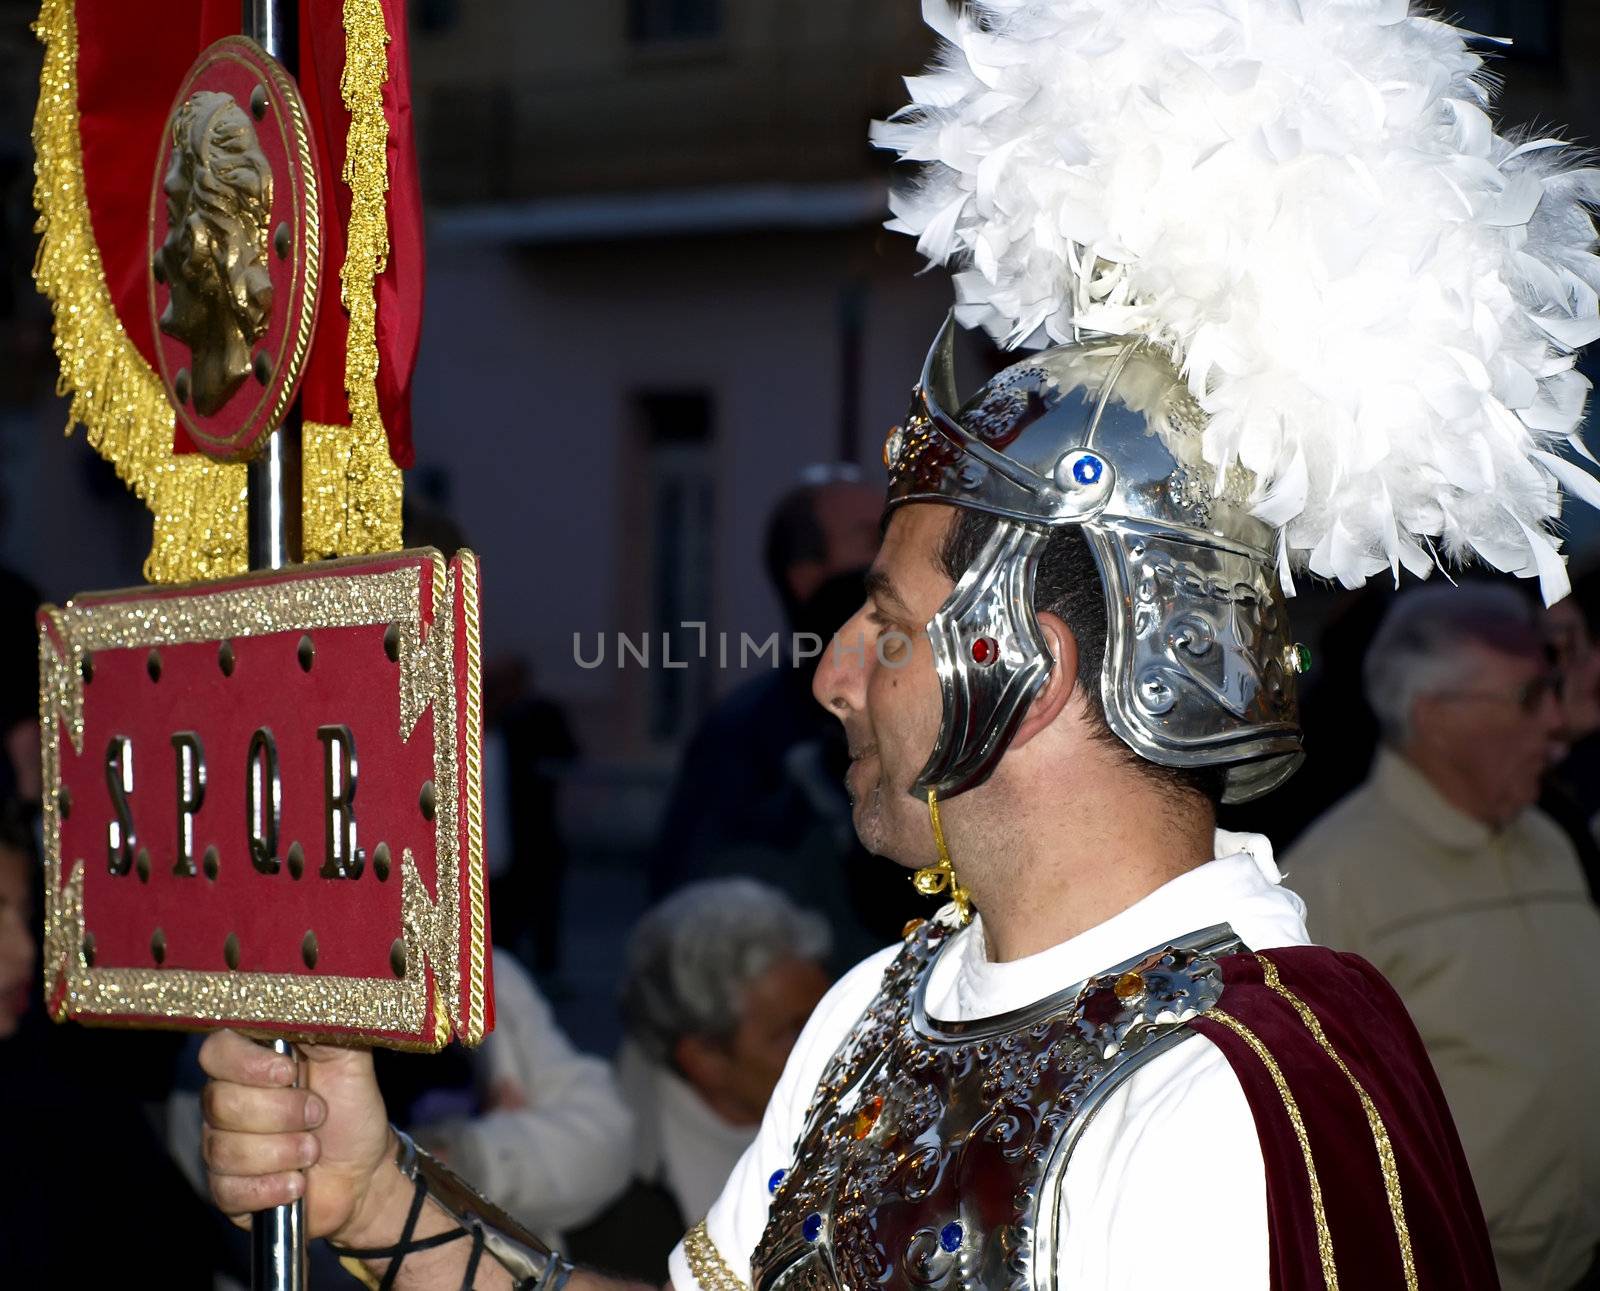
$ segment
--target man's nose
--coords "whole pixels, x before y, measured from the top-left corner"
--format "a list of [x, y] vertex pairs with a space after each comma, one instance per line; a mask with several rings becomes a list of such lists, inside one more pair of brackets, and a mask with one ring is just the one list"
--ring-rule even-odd
[[813, 679], [813, 694], [818, 703], [835, 716], [841, 718], [853, 711], [860, 711], [864, 705], [866, 677], [865, 611], [865, 606], [842, 625], [825, 645]]

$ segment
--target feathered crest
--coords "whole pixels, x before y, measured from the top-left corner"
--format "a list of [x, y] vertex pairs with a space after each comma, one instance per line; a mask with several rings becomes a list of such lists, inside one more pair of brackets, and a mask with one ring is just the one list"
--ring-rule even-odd
[[1488, 117], [1492, 83], [1461, 29], [1409, 11], [1405, 0], [973, 0], [958, 9], [942, 0], [924, 0], [924, 16], [944, 39], [936, 68], [907, 82], [913, 102], [874, 129], [874, 142], [924, 166], [917, 181], [893, 195], [891, 228], [914, 234], [925, 257], [956, 265], [957, 317], [1014, 347], [1071, 341], [1076, 329], [1147, 337], [1169, 349], [1210, 417], [1203, 447], [1221, 486], [1236, 461], [1256, 473], [1255, 512], [1280, 527], [1280, 570], [1291, 591], [1290, 559], [1352, 587], [1385, 568], [1428, 575], [1439, 556], [1478, 556], [1496, 569], [1539, 578], [1547, 601], [1566, 593], [1567, 577], [1553, 532], [1564, 489], [1600, 507], [1600, 482], [1561, 452], [1568, 447], [1593, 461], [1578, 435], [1589, 383], [1574, 367], [1574, 349], [1600, 336], [1600, 270], [1590, 209], [1600, 198], [1600, 174], [1560, 139], [1501, 136]]

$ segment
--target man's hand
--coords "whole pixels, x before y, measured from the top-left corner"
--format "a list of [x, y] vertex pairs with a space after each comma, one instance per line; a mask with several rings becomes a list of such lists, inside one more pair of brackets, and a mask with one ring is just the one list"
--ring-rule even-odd
[[202, 1148], [214, 1200], [223, 1212], [242, 1224], [251, 1213], [305, 1197], [308, 1236], [327, 1236], [356, 1247], [389, 1241], [405, 1215], [411, 1186], [391, 1167], [394, 1149], [370, 1051], [307, 1045], [308, 1089], [294, 1089], [294, 1061], [229, 1030], [210, 1034], [200, 1050], [200, 1063], [210, 1079], [204, 1090]]

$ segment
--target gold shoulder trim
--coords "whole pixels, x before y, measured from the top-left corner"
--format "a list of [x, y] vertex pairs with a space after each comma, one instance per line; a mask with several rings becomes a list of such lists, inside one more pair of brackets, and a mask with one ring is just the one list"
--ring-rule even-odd
[[1289, 1003], [1325, 1054], [1335, 1063], [1358, 1097], [1372, 1133], [1394, 1228], [1399, 1247], [1407, 1291], [1418, 1291], [1418, 1282], [1405, 1214], [1402, 1190], [1392, 1144], [1381, 1116], [1368, 1094], [1328, 1039], [1317, 1017], [1303, 1001], [1282, 983], [1276, 967], [1270, 959], [1257, 955], [1266, 985]]
[[702, 1291], [750, 1291], [727, 1263], [709, 1236], [705, 1222], [703, 1219], [687, 1233], [684, 1240], [685, 1252], [691, 1270]]
[[1299, 1107], [1276, 1060], [1257, 1035], [1240, 1020], [1216, 1007], [1206, 1015], [1238, 1034], [1263, 1064], [1277, 1089], [1298, 1141], [1307, 1171], [1325, 1291], [1339, 1291], [1331, 1232], [1327, 1219], [1318, 1175], [1304, 1122]]

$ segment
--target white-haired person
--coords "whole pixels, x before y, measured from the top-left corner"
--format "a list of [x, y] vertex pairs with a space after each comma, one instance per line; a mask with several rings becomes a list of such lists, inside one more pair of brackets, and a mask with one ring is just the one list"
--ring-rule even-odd
[[567, 1235], [573, 1257], [659, 1285], [666, 1281], [668, 1255], [688, 1227], [703, 1218], [759, 1130], [761, 1118], [800, 1032], [830, 983], [823, 966], [831, 948], [831, 929], [817, 914], [797, 907], [776, 889], [751, 878], [707, 880], [683, 888], [651, 909], [636, 926], [628, 947], [621, 997], [626, 1037], [618, 1058], [619, 1081], [638, 1123], [634, 1187], [592, 1225]]
[[1507, 585], [1438, 585], [1411, 590], [1393, 602], [1365, 658], [1363, 684], [1383, 737], [1367, 781], [1313, 824], [1286, 858], [1289, 880], [1306, 901], [1310, 933], [1319, 942], [1366, 957], [1392, 982], [1418, 1026], [1450, 1104], [1485, 1211], [1505, 1291], [1565, 1291], [1586, 1282], [1600, 1237], [1600, 1119], [1593, 1114], [1593, 1090], [1600, 1086], [1600, 1029], [1592, 1024], [1600, 987], [1600, 923], [1569, 839], [1535, 804], [1544, 772], [1561, 756], [1562, 708], [1543, 633], [1527, 603]]

